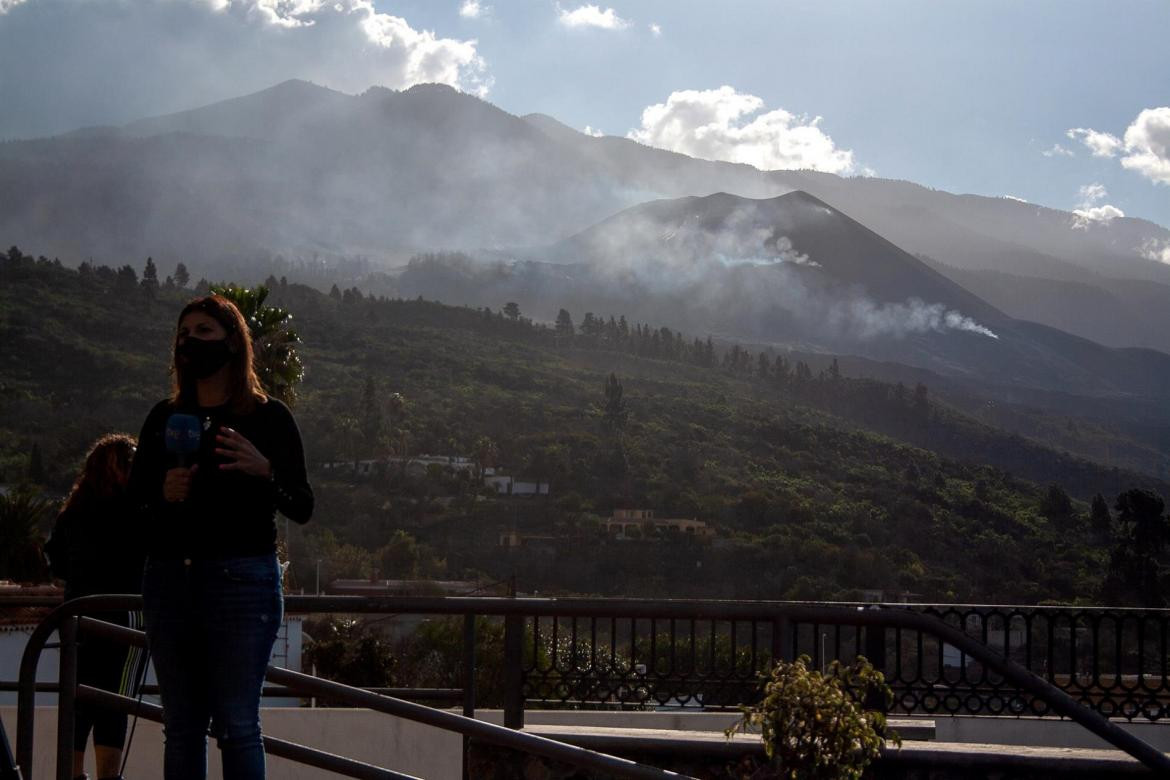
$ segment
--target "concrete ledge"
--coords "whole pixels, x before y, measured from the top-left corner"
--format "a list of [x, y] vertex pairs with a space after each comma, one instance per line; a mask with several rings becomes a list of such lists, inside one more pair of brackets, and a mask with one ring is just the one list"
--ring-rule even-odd
[[[1117, 750], [944, 743], [906, 740], [901, 748], [890, 746], [884, 749], [881, 758], [873, 767], [873, 778], [930, 778], [934, 780], [989, 778], [1009, 779], [1075, 777], [1108, 779], [1152, 775], [1140, 762]], [[719, 769], [746, 756], [763, 762], [766, 753], [759, 735], [739, 734], [728, 740], [719, 732], [541, 725], [526, 727], [526, 732], [651, 764], [692, 773], [702, 771], [705, 776], [720, 777]]]
[[552, 726], [542, 725], [525, 727], [524, 732], [606, 753], [614, 754], [633, 759], [640, 755], [671, 755], [693, 757], [740, 757], [744, 755], [765, 756], [763, 744], [758, 734], [736, 734], [730, 740], [718, 731], [683, 731], [663, 729], [637, 729], [625, 728]]
[[944, 776], [1054, 777], [1079, 776], [1097, 778], [1152, 776], [1152, 771], [1120, 750], [1015, 746], [906, 741], [901, 748], [886, 747], [879, 762], [883, 770], [895, 770], [900, 767], [918, 770], [961, 770], [962, 774], [948, 773]]

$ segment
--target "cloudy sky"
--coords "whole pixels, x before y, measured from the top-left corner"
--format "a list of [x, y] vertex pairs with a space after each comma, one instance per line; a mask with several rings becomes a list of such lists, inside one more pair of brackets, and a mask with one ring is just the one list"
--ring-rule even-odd
[[95, 124], [117, 124], [255, 91], [295, 76], [356, 94], [374, 83], [399, 88], [421, 81], [449, 82], [515, 113], [545, 112], [578, 129], [624, 136], [701, 157], [747, 162], [764, 168], [809, 167], [840, 173], [904, 179], [951, 191], [1015, 197], [1076, 212], [1086, 221], [1132, 216], [1170, 225], [1170, 2], [1155, 0], [793, 0], [616, 0], [595, 5], [571, 0], [29, 0], [0, 0], [0, 138], [32, 137]]

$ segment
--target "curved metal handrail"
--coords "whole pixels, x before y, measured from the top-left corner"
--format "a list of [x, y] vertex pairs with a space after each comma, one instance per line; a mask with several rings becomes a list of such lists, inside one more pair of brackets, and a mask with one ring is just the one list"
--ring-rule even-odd
[[[266, 673], [267, 678], [310, 695], [325, 696], [356, 706], [364, 707], [506, 747], [635, 780], [694, 780], [684, 775], [538, 736], [524, 733], [464, 716], [303, 674], [269, 666]], [[31, 777], [35, 694], [35, 675], [40, 655], [53, 631], [65, 620], [86, 613], [141, 608], [141, 596], [85, 596], [62, 604], [35, 628], [22, 656], [18, 700], [18, 763], [24, 773]], [[145, 633], [139, 631], [81, 616], [80, 627], [105, 636], [141, 646], [145, 646]], [[104, 697], [100, 691], [87, 690], [91, 698], [114, 703], [118, 700]], [[290, 743], [281, 743], [282, 747], [304, 748]]]

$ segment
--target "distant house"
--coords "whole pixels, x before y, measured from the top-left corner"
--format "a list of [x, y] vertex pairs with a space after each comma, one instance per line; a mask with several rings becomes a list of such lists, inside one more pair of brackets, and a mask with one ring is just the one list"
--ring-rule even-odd
[[477, 463], [467, 456], [449, 455], [435, 455], [423, 454], [415, 456], [336, 461], [324, 463], [322, 469], [334, 473], [345, 473], [364, 477], [373, 476], [392, 466], [400, 468], [404, 466], [407, 474], [414, 476], [424, 476], [430, 467], [435, 466], [453, 471], [474, 474], [477, 468]]
[[860, 592], [860, 600], [867, 603], [900, 603], [904, 604], [917, 602], [922, 598], [920, 594], [913, 593], [905, 590], [891, 591], [880, 589], [862, 589]]
[[408, 473], [419, 475], [425, 474], [429, 467], [436, 466], [453, 471], [474, 474], [477, 468], [477, 463], [472, 459], [466, 456], [450, 455], [436, 455], [422, 454], [417, 456], [399, 457], [389, 457], [386, 462], [391, 465], [405, 465]]
[[454, 596], [466, 595], [484, 591], [482, 583], [466, 580], [409, 580], [372, 578], [374, 579], [335, 579], [326, 584], [323, 592], [329, 595], [374, 596], [380, 597], [433, 595]]
[[484, 476], [484, 485], [493, 488], [498, 495], [526, 496], [548, 495], [550, 491], [550, 483], [535, 481], [522, 481], [506, 475], [494, 474]]
[[346, 473], [361, 476], [369, 476], [374, 475], [385, 462], [374, 459], [338, 461], [324, 463], [322, 466], [323, 470], [333, 473]]
[[557, 540], [556, 536], [542, 535], [521, 534], [513, 530], [514, 531], [504, 531], [499, 534], [499, 546], [507, 548], [533, 547], [538, 546], [547, 547], [555, 544]]
[[607, 534], [616, 539], [650, 538], [668, 534], [677, 534], [706, 539], [715, 536], [715, 530], [703, 521], [691, 518], [656, 518], [652, 509], [615, 509], [613, 516], [602, 522], [602, 527]]

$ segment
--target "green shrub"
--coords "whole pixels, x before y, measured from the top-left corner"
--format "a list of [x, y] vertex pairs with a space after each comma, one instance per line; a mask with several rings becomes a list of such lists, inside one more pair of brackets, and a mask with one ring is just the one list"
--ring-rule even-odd
[[758, 704], [744, 708], [744, 717], [725, 732], [729, 738], [736, 732], [760, 729], [768, 757], [783, 780], [859, 780], [870, 762], [879, 756], [881, 747], [886, 739], [901, 745], [896, 733], [887, 733], [884, 712], [864, 708], [863, 702], [883, 701], [886, 708], [893, 702], [893, 694], [882, 675], [862, 656], [848, 668], [835, 660], [824, 674], [809, 668], [809, 656], [801, 656], [793, 662], [779, 661], [763, 684], [764, 696]]

